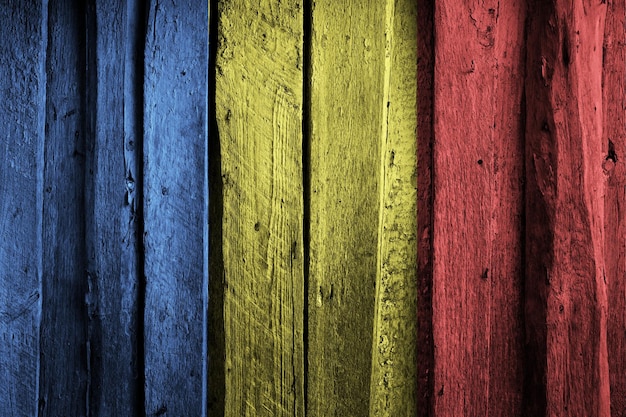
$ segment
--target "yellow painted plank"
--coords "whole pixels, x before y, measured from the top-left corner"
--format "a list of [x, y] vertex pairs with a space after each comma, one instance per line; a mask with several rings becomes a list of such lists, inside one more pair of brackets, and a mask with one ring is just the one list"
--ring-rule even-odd
[[341, 1], [321, 0], [313, 2], [310, 74], [310, 155], [311, 159], [310, 208], [310, 244], [308, 368], [308, 416], [413, 415], [415, 410], [415, 365], [416, 207], [416, 6], [410, 1]]
[[224, 324], [225, 350], [225, 416], [304, 416], [303, 304], [304, 300], [302, 134], [302, 76], [303, 18], [301, 3], [296, 0], [286, 0], [281, 2], [223, 1], [218, 4], [218, 46], [216, 62], [216, 112], [221, 150], [223, 193]]
[[416, 352], [417, 340], [416, 300], [417, 292], [417, 210], [417, 156], [416, 142], [417, 120], [417, 3], [413, 0], [389, 0], [386, 7], [385, 38], [386, 42], [384, 94], [387, 102], [382, 121], [380, 177], [382, 190], [379, 203], [378, 257], [370, 403], [370, 417], [416, 416], [417, 372]]

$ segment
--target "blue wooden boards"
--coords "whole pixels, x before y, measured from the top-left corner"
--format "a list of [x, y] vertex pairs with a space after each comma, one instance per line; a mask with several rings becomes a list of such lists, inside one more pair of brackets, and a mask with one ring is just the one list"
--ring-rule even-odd
[[0, 368], [0, 415], [11, 417], [36, 415], [38, 409], [40, 340], [39, 326], [41, 318], [42, 239], [43, 183], [43, 164], [45, 121], [45, 51], [47, 24], [47, 6], [36, 1], [27, 1], [26, 7], [18, 11], [6, 6], [0, 8], [0, 86], [2, 93], [0, 104], [0, 119], [3, 125], [0, 140]]
[[144, 95], [144, 230], [143, 235], [145, 254], [145, 407], [148, 415], [163, 414], [178, 416], [204, 416], [206, 412], [206, 344], [208, 285], [208, 183], [207, 179], [208, 67], [208, 9], [206, 3], [190, 1], [177, 2], [152, 0], [150, 4], [146, 37]]
[[208, 99], [208, 10], [205, 3], [154, 2], [148, 6], [141, 0], [92, 0], [81, 6], [65, 0], [0, 4], [0, 63], [3, 98], [0, 107], [2, 126], [0, 181], [0, 416], [65, 416], [206, 415], [208, 265], [208, 185], [207, 181]]

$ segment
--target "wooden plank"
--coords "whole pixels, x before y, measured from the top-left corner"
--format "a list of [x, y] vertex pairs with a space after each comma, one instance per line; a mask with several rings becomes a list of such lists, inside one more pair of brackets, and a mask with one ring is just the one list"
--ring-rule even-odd
[[380, 267], [379, 238], [381, 223], [381, 199], [384, 194], [382, 165], [386, 163], [383, 147], [387, 134], [387, 107], [391, 61], [387, 57], [385, 34], [388, 8], [392, 7], [392, 2], [360, 1], [335, 2], [326, 0], [312, 2], [310, 76], [310, 117], [308, 121], [310, 133], [310, 259], [308, 289], [308, 375], [307, 412], [311, 417], [337, 415], [369, 415], [376, 285]]
[[0, 147], [0, 271], [2, 282], [0, 286], [0, 414], [8, 417], [37, 416], [39, 401], [40, 343], [42, 256], [43, 169], [45, 115], [45, 59], [47, 31], [47, 2], [29, 1], [21, 8], [4, 3], [0, 8], [0, 71], [3, 75], [0, 81], [4, 99], [0, 102], [0, 115], [3, 125]]
[[526, 388], [525, 415], [609, 416], [609, 381], [607, 351], [607, 288], [604, 257], [604, 210], [606, 177], [603, 171], [603, 153], [602, 56], [606, 2], [571, 2], [558, 0], [554, 2], [534, 1], [529, 8], [531, 12], [528, 33], [526, 89], [527, 112], [526, 135], [526, 294], [525, 315], [527, 334], [528, 384]]
[[433, 416], [433, 382], [434, 356], [432, 334], [432, 282], [433, 278], [432, 249], [433, 212], [432, 177], [433, 115], [434, 75], [434, 0], [417, 1], [418, 33], [418, 68], [417, 75], [418, 85], [417, 100], [418, 104], [417, 149], [418, 153], [417, 168], [418, 193], [417, 214], [417, 232], [418, 242], [417, 265], [418, 269], [417, 274], [418, 281], [417, 296], [417, 378], [418, 382], [417, 401], [418, 417]]
[[626, 169], [624, 164], [626, 159], [626, 34], [626, 1], [621, 0], [607, 2], [607, 11], [603, 50], [603, 109], [604, 121], [602, 146], [604, 153], [603, 171], [607, 178], [607, 186], [604, 200], [605, 264], [605, 274], [608, 285], [608, 296], [607, 341], [610, 378], [611, 416], [616, 417], [626, 415], [626, 339], [624, 335], [626, 327], [626, 244]]
[[151, 0], [149, 4], [145, 52], [144, 111], [144, 196], [145, 300], [145, 411], [147, 415], [206, 416], [206, 343], [208, 287], [208, 249], [207, 132], [208, 10], [206, 2]]
[[524, 7], [520, 2], [464, 1], [443, 0], [435, 5], [435, 32], [437, 36], [435, 56], [434, 133], [433, 284], [434, 391], [434, 415], [475, 416], [481, 415], [521, 416], [522, 370], [522, 323], [521, 319], [522, 273], [521, 218], [522, 214], [523, 132], [521, 111], [523, 78]]
[[304, 269], [303, 246], [302, 92], [303, 86], [303, 18], [302, 3], [296, 0], [278, 2], [219, 2], [219, 28], [216, 73], [216, 114], [220, 136], [222, 164], [225, 351], [225, 416], [304, 416], [304, 346], [303, 335]]
[[[91, 416], [129, 416], [143, 414], [143, 383], [137, 376], [142, 372], [137, 355], [141, 355], [138, 302], [139, 292], [137, 240], [139, 213], [140, 174], [138, 170], [137, 153], [142, 140], [141, 123], [141, 82], [137, 79], [143, 71], [143, 34], [138, 34], [136, 26], [141, 19], [137, 1], [97, 0], [90, 3], [86, 11], [87, 59], [88, 79], [85, 87], [88, 112], [86, 156], [87, 162], [85, 186], [87, 269], [87, 303], [89, 343], [86, 347], [90, 382], [88, 407]], [[73, 34], [78, 40], [83, 34]]]
[[88, 373], [85, 296], [86, 292], [85, 211], [83, 207], [85, 175], [85, 108], [83, 98], [85, 83], [85, 63], [84, 44], [80, 41], [84, 30], [84, 8], [71, 5], [67, 1], [51, 0], [49, 4], [47, 57], [46, 128], [43, 209], [43, 307], [41, 338], [41, 387], [39, 416], [87, 416]]
[[417, 193], [417, 145], [416, 141], [417, 125], [417, 66], [417, 3], [412, 0], [387, 0], [385, 12], [385, 69], [380, 164], [378, 239], [378, 259], [376, 283], [376, 300], [373, 333], [372, 371], [369, 415], [373, 417], [394, 416], [417, 416], [417, 370], [416, 363], [417, 329], [416, 313], [417, 275], [417, 219], [416, 215]]

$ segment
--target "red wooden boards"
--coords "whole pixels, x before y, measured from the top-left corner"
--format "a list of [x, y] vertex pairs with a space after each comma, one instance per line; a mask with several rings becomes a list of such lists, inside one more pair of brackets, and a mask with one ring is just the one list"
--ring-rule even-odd
[[607, 337], [611, 400], [611, 417], [626, 416], [626, 338], [624, 334], [626, 327], [626, 171], [625, 167], [626, 157], [626, 66], [626, 0], [608, 1], [604, 38], [603, 55], [604, 122], [602, 139], [603, 153], [603, 170], [607, 180], [604, 201], [605, 274], [608, 286], [608, 300]]
[[436, 3], [434, 16], [436, 39], [434, 75], [433, 222], [433, 269], [432, 300], [434, 352], [433, 387], [434, 416], [454, 416], [519, 415], [522, 398], [522, 369], [521, 270], [522, 240], [521, 219], [522, 213], [523, 133], [521, 112], [523, 77], [523, 8], [520, 3], [441, 0]]
[[[420, 360], [420, 415], [534, 415], [620, 416], [626, 413], [625, 273], [626, 228], [624, 210], [626, 183], [623, 156], [625, 152], [625, 1], [568, 3], [531, 1], [524, 38], [525, 8], [509, 5], [442, 1], [436, 4], [434, 23], [437, 42], [429, 42], [429, 8], [423, 5], [420, 45], [420, 86], [423, 90], [419, 103], [419, 147], [420, 197], [419, 213], [421, 301], [428, 304], [430, 261], [432, 256], [432, 310], [422, 304], [418, 309]], [[429, 368], [429, 311], [433, 311], [434, 367]], [[434, 151], [430, 165], [430, 112], [429, 93], [433, 90]], [[429, 81], [429, 55], [435, 54], [434, 88]]]
[[604, 256], [603, 201], [606, 178], [603, 172], [602, 115], [602, 52], [606, 5], [599, 2], [570, 3], [557, 1], [553, 3], [534, 2], [528, 33], [526, 88], [527, 117], [526, 130], [526, 256], [525, 315], [529, 358], [532, 362], [526, 400], [526, 413], [531, 415], [609, 416], [609, 397], [606, 329], [607, 291]]

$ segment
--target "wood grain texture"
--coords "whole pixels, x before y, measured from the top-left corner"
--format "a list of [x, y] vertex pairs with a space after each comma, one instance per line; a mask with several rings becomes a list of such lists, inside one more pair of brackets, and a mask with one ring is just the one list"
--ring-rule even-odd
[[40, 355], [41, 287], [43, 271], [42, 258], [43, 164], [45, 129], [45, 65], [47, 30], [47, 2], [27, 1], [24, 7], [13, 6], [5, 2], [0, 7], [0, 67], [3, 98], [0, 102], [0, 115], [3, 125], [0, 143], [0, 278], [3, 282], [0, 286], [0, 414], [9, 417], [23, 417], [37, 415], [39, 399]]
[[83, 207], [85, 176], [85, 108], [83, 97], [85, 86], [85, 59], [83, 38], [84, 28], [84, 9], [61, 0], [51, 0], [49, 4], [47, 60], [46, 113], [46, 136], [44, 162], [43, 233], [43, 259], [41, 353], [40, 416], [85, 416], [89, 414], [87, 397], [89, 378], [88, 367], [85, 296], [86, 292], [85, 213]]
[[139, 415], [144, 407], [141, 403], [143, 387], [139, 375], [141, 371], [137, 359], [142, 341], [138, 319], [139, 276], [137, 232], [138, 234], [140, 179], [137, 157], [142, 140], [141, 123], [141, 80], [136, 78], [141, 74], [143, 38], [138, 36], [136, 26], [140, 19], [138, 1], [99, 0], [90, 2], [86, 14], [87, 85], [82, 87], [86, 93], [87, 123], [87, 142], [83, 145], [87, 160], [85, 191], [87, 265], [85, 302], [87, 307], [89, 342], [87, 346], [87, 356], [89, 375], [89, 399], [87, 405], [91, 416], [128, 416]]
[[206, 343], [208, 288], [208, 234], [207, 133], [208, 9], [206, 3], [189, 1], [155, 0], [149, 2], [145, 54], [144, 105], [144, 213], [145, 329], [145, 411], [147, 415], [206, 416]]
[[604, 199], [605, 274], [608, 286], [608, 295], [607, 342], [610, 379], [611, 417], [626, 416], [626, 339], [624, 335], [626, 327], [626, 169], [624, 164], [626, 159], [626, 30], [626, 1], [621, 0], [607, 2], [607, 11], [603, 50], [603, 113], [604, 121], [602, 145], [604, 154], [603, 172], [607, 177], [607, 184]]
[[417, 220], [416, 216], [417, 192], [417, 145], [416, 141], [417, 125], [416, 107], [417, 103], [417, 3], [412, 0], [395, 0], [386, 2], [385, 17], [385, 71], [381, 133], [379, 217], [378, 222], [378, 256], [375, 309], [373, 332], [372, 368], [369, 415], [373, 417], [394, 416], [417, 416], [417, 382], [416, 365], [417, 328], [416, 324], [417, 258]]
[[521, 220], [522, 212], [523, 139], [522, 116], [524, 9], [521, 2], [473, 1], [443, 1], [435, 3], [435, 27], [436, 39], [435, 62], [433, 180], [434, 193], [433, 256], [433, 293], [432, 297], [434, 352], [434, 416], [521, 416], [522, 384], [522, 323], [521, 318], [522, 272]]
[[332, 2], [324, 0], [312, 2], [310, 68], [310, 121], [310, 255], [308, 297], [308, 373], [307, 414], [312, 417], [323, 416], [364, 416], [370, 414], [370, 386], [372, 375], [372, 355], [377, 277], [385, 280], [388, 275], [381, 275], [379, 239], [381, 224], [381, 198], [384, 194], [382, 166], [390, 161], [384, 160], [383, 147], [387, 132], [387, 105], [389, 90], [391, 55], [387, 56], [386, 41], [387, 7], [393, 7], [391, 2], [359, 1]]
[[604, 257], [605, 247], [604, 216], [606, 177], [602, 170], [606, 154], [603, 150], [602, 56], [606, 2], [575, 2], [557, 1], [551, 2], [533, 1], [530, 6], [526, 74], [527, 121], [526, 126], [526, 264], [525, 309], [528, 382], [525, 401], [525, 415], [550, 416], [610, 416], [607, 348], [607, 288]]
[[223, 224], [225, 363], [225, 416], [304, 416], [304, 348], [303, 333], [304, 269], [303, 246], [303, 180], [302, 153], [303, 13], [301, 3], [293, 0], [278, 2], [238, 2], [224, 1], [219, 3], [219, 27], [216, 69], [216, 114], [221, 144], [223, 200]]
[[433, 268], [432, 233], [433, 227], [432, 150], [434, 137], [433, 130], [434, 61], [434, 0], [417, 1], [417, 38], [418, 42], [417, 73], [417, 115], [418, 119], [417, 130], [417, 189], [417, 235], [418, 241], [417, 264], [418, 269], [417, 274], [418, 283], [417, 292], [417, 408], [419, 417], [433, 416], [433, 381], [434, 359], [432, 332], [432, 292]]

